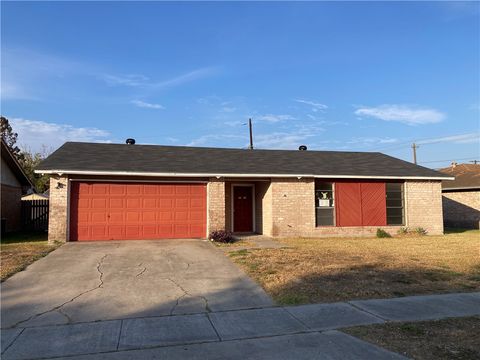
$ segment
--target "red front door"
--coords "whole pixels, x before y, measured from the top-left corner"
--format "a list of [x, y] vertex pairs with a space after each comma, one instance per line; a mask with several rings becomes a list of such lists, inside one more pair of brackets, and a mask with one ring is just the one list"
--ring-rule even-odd
[[250, 186], [233, 186], [233, 200], [234, 214], [233, 219], [234, 227], [234, 232], [253, 232], [253, 202], [252, 193], [253, 188]]

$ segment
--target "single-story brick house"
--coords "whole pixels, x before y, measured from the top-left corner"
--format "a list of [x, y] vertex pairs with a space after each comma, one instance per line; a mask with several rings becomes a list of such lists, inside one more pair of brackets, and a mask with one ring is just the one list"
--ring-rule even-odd
[[393, 233], [403, 226], [424, 228], [431, 234], [443, 234], [441, 181], [453, 177], [379, 153], [356, 152], [268, 150], [253, 150], [145, 145], [107, 144], [67, 142], [40, 164], [36, 172], [51, 174], [49, 240], [54, 241], [185, 238], [206, 238], [212, 230], [225, 229], [240, 233], [256, 233], [272, 236], [320, 237], [325, 236], [372, 235], [379, 226]]
[[1, 142], [1, 222], [2, 234], [20, 230], [21, 224], [21, 197], [29, 191], [33, 190], [33, 185], [19, 163], [15, 156], [10, 150], [2, 137]]
[[469, 228], [479, 229], [480, 223], [480, 164], [462, 164], [452, 163], [451, 167], [440, 169], [439, 171], [448, 175], [456, 177], [454, 181], [446, 181], [442, 182], [442, 193], [444, 220], [444, 225], [448, 227]]

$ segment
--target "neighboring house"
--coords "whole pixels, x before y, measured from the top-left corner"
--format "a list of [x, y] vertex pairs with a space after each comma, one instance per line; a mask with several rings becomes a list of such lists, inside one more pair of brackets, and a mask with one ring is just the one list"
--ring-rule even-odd
[[440, 181], [453, 177], [379, 153], [314, 151], [252, 150], [166, 146], [83, 143], [67, 142], [38, 166], [37, 172], [50, 174], [50, 210], [49, 237], [50, 241], [185, 238], [206, 238], [212, 230], [225, 229], [240, 233], [256, 233], [272, 236], [297, 236], [308, 237], [373, 235], [379, 226], [394, 233], [402, 226], [425, 228], [430, 234], [443, 234], [443, 222]]
[[450, 176], [455, 176], [455, 181], [442, 181], [442, 186], [444, 221], [445, 226], [449, 227], [470, 228], [479, 229], [480, 219], [480, 164], [459, 164], [454, 163], [449, 167], [438, 170]]
[[2, 233], [16, 231], [20, 230], [21, 222], [21, 198], [23, 194], [27, 194], [34, 187], [24, 172], [21, 166], [15, 157], [11, 152], [2, 138], [1, 143], [1, 209]]

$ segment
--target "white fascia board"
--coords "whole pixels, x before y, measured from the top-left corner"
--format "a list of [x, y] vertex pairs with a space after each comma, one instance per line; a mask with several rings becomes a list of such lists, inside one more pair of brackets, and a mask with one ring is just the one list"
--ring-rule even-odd
[[165, 173], [143, 172], [106, 171], [59, 170], [35, 170], [35, 173], [44, 174], [61, 174], [81, 175], [112, 176], [135, 176], [158, 177], [225, 177], [248, 178], [262, 178], [266, 177], [281, 178], [324, 178], [353, 179], [378, 179], [401, 180], [454, 180], [454, 177], [437, 177], [407, 176], [372, 176], [350, 175], [324, 175], [302, 174], [243, 174], [201, 173]]

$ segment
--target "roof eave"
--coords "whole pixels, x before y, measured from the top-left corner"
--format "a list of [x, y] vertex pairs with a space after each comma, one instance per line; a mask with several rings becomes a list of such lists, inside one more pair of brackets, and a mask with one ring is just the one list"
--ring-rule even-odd
[[331, 179], [335, 178], [348, 179], [377, 179], [400, 180], [434, 180], [438, 181], [445, 180], [454, 180], [454, 177], [430, 176], [407, 176], [363, 175], [340, 175], [330, 174], [326, 175], [318, 174], [249, 174], [215, 173], [170, 173], [148, 172], [107, 171], [64, 170], [59, 169], [51, 170], [47, 170], [37, 169], [34, 173], [43, 174], [56, 174], [61, 175], [65, 174], [72, 175], [84, 175], [107, 176], [134, 176], [157, 177], [231, 177], [262, 178], [266, 177], [283, 178], [327, 178]]

